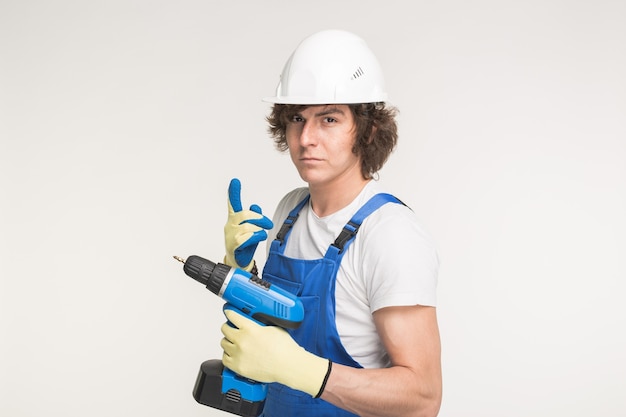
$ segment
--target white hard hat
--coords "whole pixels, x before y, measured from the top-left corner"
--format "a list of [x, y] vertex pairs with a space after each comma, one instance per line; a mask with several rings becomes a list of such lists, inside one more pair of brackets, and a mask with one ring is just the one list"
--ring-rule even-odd
[[338, 30], [325, 30], [312, 35], [303, 40], [288, 59], [283, 69], [275, 96], [264, 98], [263, 101], [281, 104], [302, 104], [306, 105], [325, 104], [349, 104], [383, 102], [387, 99], [383, 74], [378, 61], [363, 39], [349, 32]]

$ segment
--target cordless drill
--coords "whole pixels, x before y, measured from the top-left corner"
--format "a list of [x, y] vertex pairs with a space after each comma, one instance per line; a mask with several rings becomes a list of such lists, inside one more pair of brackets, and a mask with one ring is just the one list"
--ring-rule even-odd
[[[184, 272], [193, 279], [203, 284], [212, 292], [227, 301], [223, 309], [232, 309], [244, 314], [261, 325], [274, 325], [290, 329], [298, 328], [304, 317], [304, 309], [301, 301], [294, 295], [246, 271], [219, 263], [215, 263], [195, 255], [185, 260], [176, 256], [174, 258], [184, 263]], [[263, 408], [267, 392], [267, 385], [238, 375], [224, 366], [219, 359], [202, 362], [193, 391], [194, 398], [198, 403], [245, 417], [257, 417]]]

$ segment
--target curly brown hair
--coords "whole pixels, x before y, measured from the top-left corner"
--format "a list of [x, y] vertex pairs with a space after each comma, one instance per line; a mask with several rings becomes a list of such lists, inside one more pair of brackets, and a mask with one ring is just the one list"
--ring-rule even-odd
[[[386, 105], [383, 101], [378, 103], [348, 104], [355, 122], [356, 138], [354, 146], [352, 150], [354, 154], [361, 157], [361, 171], [364, 179], [370, 179], [380, 170], [396, 146], [398, 137], [396, 118], [398, 111], [396, 107]], [[288, 149], [286, 134], [287, 125], [294, 117], [310, 105], [274, 104], [271, 114], [265, 118], [269, 124], [268, 131], [274, 142], [277, 149], [282, 152]]]

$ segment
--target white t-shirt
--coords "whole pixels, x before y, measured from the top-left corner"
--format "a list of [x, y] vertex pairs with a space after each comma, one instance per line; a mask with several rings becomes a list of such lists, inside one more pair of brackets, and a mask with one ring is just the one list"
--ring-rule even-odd
[[[342, 343], [350, 355], [365, 368], [379, 368], [389, 366], [389, 359], [378, 336], [373, 320], [372, 313], [384, 307], [414, 305], [436, 306], [436, 288], [439, 263], [434, 241], [421, 225], [413, 211], [402, 204], [387, 203], [366, 218], [343, 258], [337, 275], [335, 292], [336, 306], [336, 325]], [[289, 257], [301, 259], [321, 259], [348, 221], [372, 196], [383, 191], [377, 182], [371, 180], [354, 201], [344, 208], [328, 216], [320, 218], [314, 213], [309, 204], [303, 207], [288, 239], [284, 254]], [[273, 219], [275, 227], [269, 234], [268, 243], [272, 241], [289, 213], [308, 193], [308, 188], [299, 188], [287, 194], [278, 205]]]

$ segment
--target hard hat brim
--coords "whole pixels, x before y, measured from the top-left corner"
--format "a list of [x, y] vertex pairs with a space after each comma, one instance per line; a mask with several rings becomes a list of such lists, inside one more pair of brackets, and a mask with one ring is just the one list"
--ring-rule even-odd
[[370, 97], [366, 99], [362, 99], [356, 98], [352, 99], [340, 100], [329, 98], [295, 97], [264, 97], [261, 101], [274, 104], [312, 105], [342, 104], [351, 104], [374, 103], [385, 102], [389, 99], [385, 93], [377, 97]]

